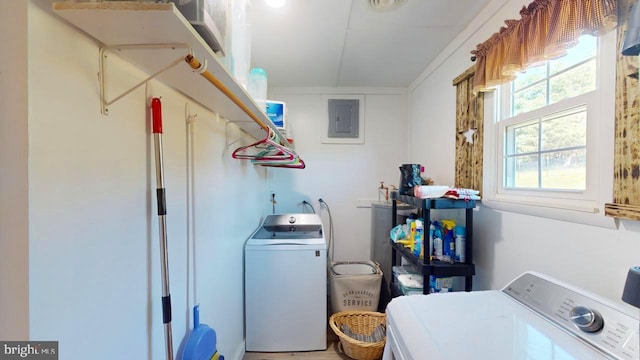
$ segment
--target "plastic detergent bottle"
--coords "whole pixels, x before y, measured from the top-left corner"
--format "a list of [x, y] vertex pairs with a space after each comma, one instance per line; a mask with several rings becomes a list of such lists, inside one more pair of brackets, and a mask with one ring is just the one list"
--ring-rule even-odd
[[411, 252], [414, 252], [415, 244], [415, 240], [417, 225], [415, 220], [411, 222], [410, 227], [410, 236], [409, 234], [410, 246]]
[[432, 258], [434, 245], [433, 243], [435, 226], [434, 225], [435, 222], [431, 222], [429, 229], [428, 249], [428, 254], [430, 261]]
[[441, 229], [438, 224], [437, 226], [436, 224], [434, 231], [434, 238], [433, 242], [434, 250], [434, 257], [439, 260], [442, 260], [443, 256], [443, 241], [442, 236]]
[[455, 260], [462, 263], [466, 261], [465, 252], [466, 236], [466, 232], [465, 227], [461, 226], [456, 226], [455, 229]]
[[424, 230], [423, 229], [423, 221], [419, 219], [418, 218], [415, 222], [416, 226], [413, 240], [415, 245], [413, 251], [414, 255], [419, 256], [421, 251], [423, 239]]
[[445, 261], [453, 261], [455, 258], [455, 240], [454, 236], [455, 220], [442, 220], [444, 234], [443, 241], [443, 256]]
[[454, 237], [453, 230], [446, 230], [445, 234], [443, 238], [443, 259], [446, 261], [454, 262], [453, 261], [455, 257], [455, 241]]

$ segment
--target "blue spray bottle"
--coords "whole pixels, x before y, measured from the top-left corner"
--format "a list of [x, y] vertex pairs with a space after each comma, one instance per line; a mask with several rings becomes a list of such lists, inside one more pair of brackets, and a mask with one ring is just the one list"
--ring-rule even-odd
[[455, 220], [442, 220], [444, 234], [443, 241], [443, 261], [453, 262], [455, 258], [455, 238], [454, 236]]

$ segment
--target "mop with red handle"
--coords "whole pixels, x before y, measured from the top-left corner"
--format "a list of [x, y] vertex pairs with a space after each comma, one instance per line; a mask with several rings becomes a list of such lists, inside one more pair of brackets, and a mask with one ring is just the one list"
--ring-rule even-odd
[[163, 321], [165, 333], [166, 352], [168, 360], [173, 360], [173, 352], [171, 322], [171, 303], [169, 287], [169, 280], [166, 223], [166, 200], [163, 175], [162, 120], [161, 105], [160, 98], [153, 98], [151, 103], [155, 152], [156, 176], [157, 188], [156, 192], [157, 198], [157, 205], [159, 224], [159, 231], [161, 258], [162, 292], [162, 301]]

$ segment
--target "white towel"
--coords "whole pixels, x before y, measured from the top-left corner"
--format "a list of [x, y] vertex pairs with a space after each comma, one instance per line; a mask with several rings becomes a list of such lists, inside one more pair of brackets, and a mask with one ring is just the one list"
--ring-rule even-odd
[[438, 198], [443, 196], [450, 188], [449, 186], [421, 185], [423, 186], [415, 186], [413, 189], [414, 197], [423, 198]]

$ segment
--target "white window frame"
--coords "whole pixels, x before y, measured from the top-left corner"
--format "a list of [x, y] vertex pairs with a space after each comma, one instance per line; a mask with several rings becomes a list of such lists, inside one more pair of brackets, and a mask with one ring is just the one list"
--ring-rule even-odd
[[[597, 144], [598, 138], [596, 130], [598, 126], [596, 117], [597, 109], [597, 90], [579, 96], [567, 99], [533, 111], [515, 116], [497, 123], [499, 137], [497, 141], [498, 149], [504, 149], [505, 132], [507, 127], [530, 120], [542, 117], [549, 114], [557, 113], [584, 105], [587, 109], [587, 158], [586, 189], [573, 191], [565, 190], [535, 189], [528, 190], [509, 188], [505, 188], [503, 180], [498, 182], [496, 191], [498, 197], [502, 196], [511, 197], [521, 202], [544, 203], [557, 207], [567, 207], [567, 199], [573, 207], [588, 209], [596, 207], [597, 196], [596, 183], [594, 179], [597, 162], [597, 151], [590, 151], [594, 147], [590, 144]], [[497, 170], [497, 178], [504, 179], [504, 159], [502, 158]], [[503, 92], [503, 98], [509, 96]]]
[[[503, 90], [485, 94], [485, 128], [483, 196], [482, 204], [491, 208], [572, 222], [612, 228], [617, 228], [617, 221], [613, 218], [604, 216], [604, 203], [612, 202], [613, 184], [614, 132], [615, 126], [616, 30], [602, 36], [598, 39], [597, 64], [597, 90], [572, 98], [523, 114], [519, 114], [507, 121], [500, 121], [502, 112], [508, 110], [510, 100]], [[586, 191], [533, 190], [505, 189], [503, 185], [503, 156], [505, 127], [513, 124], [518, 120], [531, 119], [537, 116], [560, 111], [583, 104], [587, 104], [587, 168]]]

